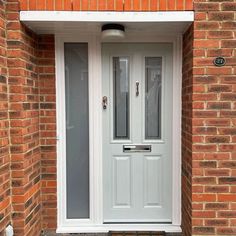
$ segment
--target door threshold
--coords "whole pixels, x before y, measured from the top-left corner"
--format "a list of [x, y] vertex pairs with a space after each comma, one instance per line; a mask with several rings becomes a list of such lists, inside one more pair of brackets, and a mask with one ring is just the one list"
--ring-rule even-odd
[[69, 226], [60, 226], [58, 227], [56, 232], [59, 233], [107, 233], [110, 231], [163, 231], [167, 233], [181, 233], [182, 231], [180, 225], [164, 224], [149, 224], [143, 225], [145, 224], [135, 224], [131, 225], [125, 224], [107, 224], [105, 225], [89, 225]]
[[122, 234], [124, 236], [152, 236], [166, 236], [166, 235], [165, 231], [109, 231], [108, 236], [120, 236]]

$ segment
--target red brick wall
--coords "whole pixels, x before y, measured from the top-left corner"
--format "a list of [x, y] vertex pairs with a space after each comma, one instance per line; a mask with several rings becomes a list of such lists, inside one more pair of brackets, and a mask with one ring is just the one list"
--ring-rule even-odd
[[[192, 215], [193, 231], [193, 235], [236, 235], [236, 126], [236, 78], [235, 71], [236, 65], [235, 50], [236, 46], [235, 33], [236, 26], [235, 19], [236, 1], [225, 1], [213, 0], [209, 1], [197, 0], [195, 4], [194, 42], [193, 79], [193, 111], [192, 130], [193, 140], [192, 147], [193, 153], [192, 158], [192, 163], [193, 167], [192, 172], [192, 204], [193, 210]], [[223, 56], [227, 59], [224, 67], [218, 68], [213, 65], [213, 59], [218, 56]]]
[[[183, 123], [182, 130], [182, 161], [183, 165], [182, 172], [182, 182], [183, 186], [182, 191], [183, 199], [182, 203], [183, 229], [184, 235], [236, 235], [236, 170], [236, 141], [235, 137], [236, 123], [235, 103], [236, 99], [235, 52], [236, 44], [234, 32], [236, 28], [235, 19], [236, 1], [217, 1], [219, 0], [205, 1], [201, 0], [195, 2], [194, 6], [195, 12], [195, 21], [193, 29], [190, 27], [184, 36], [183, 53], [183, 114], [182, 119]], [[213, 59], [218, 56], [224, 56], [227, 60], [225, 67], [219, 68], [213, 65]], [[193, 38], [193, 53], [191, 48]], [[190, 68], [193, 62], [193, 69]]]
[[11, 147], [11, 173], [12, 195], [12, 218], [15, 235], [39, 235], [41, 228], [41, 219], [40, 214], [41, 210], [40, 173], [40, 153], [39, 130], [39, 86], [37, 66], [37, 36], [25, 27], [19, 21], [19, 2], [12, 0], [8, 2], [6, 11], [7, 15], [7, 62], [9, 74], [8, 80], [9, 94], [10, 137]]
[[[183, 77], [182, 140], [182, 214], [183, 220], [182, 224], [184, 235], [236, 235], [236, 103], [236, 61], [235, 57], [236, 49], [235, 31], [236, 25], [234, 16], [236, 8], [236, 1], [202, 0], [196, 0], [194, 5], [195, 13], [195, 22], [184, 35], [183, 46]], [[37, 36], [19, 23], [19, 5], [17, 0], [8, 1], [6, 12], [4, 1], [0, 0], [0, 101], [0, 134], [0, 232], [11, 221], [10, 217], [11, 201], [12, 199], [12, 219], [16, 235], [39, 235], [40, 229], [52, 230], [56, 228], [56, 124], [55, 107], [55, 61], [54, 38], [50, 36]], [[99, 1], [99, 6], [94, 5], [95, 1], [63, 1], [55, 0], [57, 4], [52, 0], [37, 1], [31, 0], [21, 0], [21, 9], [28, 10], [115, 10], [120, 11], [127, 10], [171, 10], [192, 9], [192, 1], [160, 1], [125, 1], [123, 6], [122, 1]], [[221, 68], [216, 68], [211, 61], [217, 56], [226, 56], [227, 64]], [[11, 152], [11, 170], [12, 180], [9, 179], [10, 173], [9, 147]], [[12, 185], [12, 198], [8, 197]], [[7, 22], [3, 18], [7, 12]], [[7, 32], [4, 24], [7, 23]], [[5, 46], [7, 42], [7, 53]]]
[[185, 236], [191, 235], [192, 228], [192, 219], [191, 221], [192, 213], [192, 205], [191, 201], [192, 191], [192, 97], [193, 67], [193, 24], [185, 33], [183, 37], [183, 66], [182, 89], [182, 228]]
[[107, 10], [112, 11], [164, 11], [193, 10], [193, 0], [98, 0], [100, 1], [92, 0], [43, 0], [39, 1], [35, 0], [20, 0], [21, 6], [21, 10], [69, 10], [67, 11], [75, 10], [73, 11], [83, 10], [98, 11], [96, 10], [105, 11]]
[[57, 207], [56, 182], [56, 114], [56, 107], [55, 84], [55, 59], [54, 36], [41, 36], [39, 39], [39, 72], [40, 111], [40, 132], [41, 154], [41, 163], [42, 185], [42, 229], [55, 229], [56, 227], [57, 212], [56, 207]]
[[11, 201], [10, 196], [10, 170], [9, 137], [9, 126], [8, 105], [8, 85], [7, 87], [8, 79], [8, 74], [6, 52], [6, 31], [5, 10], [6, 6], [4, 0], [0, 0], [0, 236], [2, 231], [10, 222]]
[[[42, 227], [42, 215], [45, 228], [56, 228], [56, 152], [55, 147], [56, 141], [55, 137], [56, 133], [55, 102], [55, 60], [54, 37], [48, 36], [38, 36], [19, 22], [19, 2], [13, 0], [6, 3], [0, 0], [0, 102], [0, 172], [0, 236], [8, 224], [12, 223], [14, 228], [15, 235], [31, 235], [35, 236], [40, 234]], [[11, 164], [10, 161], [10, 152], [11, 154]]]

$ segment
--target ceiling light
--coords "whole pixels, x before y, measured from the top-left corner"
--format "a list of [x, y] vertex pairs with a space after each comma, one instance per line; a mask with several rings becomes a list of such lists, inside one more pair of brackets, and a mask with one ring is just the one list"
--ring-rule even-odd
[[117, 24], [106, 24], [102, 26], [102, 38], [111, 39], [115, 39], [124, 38], [125, 36], [125, 27], [123, 25]]

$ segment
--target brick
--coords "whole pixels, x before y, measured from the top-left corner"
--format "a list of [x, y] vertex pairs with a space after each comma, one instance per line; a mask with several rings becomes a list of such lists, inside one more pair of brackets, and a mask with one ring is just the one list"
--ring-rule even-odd
[[196, 2], [194, 6], [194, 9], [197, 11], [215, 11], [219, 10], [219, 3], [200, 3]]
[[50, 11], [55, 10], [54, 7], [54, 0], [47, 0], [46, 3], [46, 9]]
[[223, 178], [219, 178], [219, 184], [236, 184], [236, 177], [221, 177]]
[[219, 213], [219, 217], [226, 218], [236, 218], [236, 211], [220, 211]]
[[207, 33], [206, 31], [200, 30], [199, 31], [195, 31], [195, 33], [194, 33], [196, 40], [197, 38], [202, 39], [206, 39]]
[[216, 219], [212, 220], [206, 220], [205, 223], [206, 226], [227, 226], [228, 225], [228, 221], [223, 219]]
[[[151, 11], [155, 11], [159, 10], [159, 1], [157, 0], [150, 0], [150, 9]], [[184, 8], [179, 8], [182, 9]]]
[[232, 152], [236, 151], [236, 145], [235, 144], [231, 144], [225, 145], [227, 144], [221, 144], [223, 145], [219, 145], [219, 151], [228, 152]]
[[206, 54], [204, 49], [194, 49], [193, 51], [193, 55], [196, 57], [202, 57], [206, 55], [204, 54]]
[[221, 111], [220, 115], [222, 116], [220, 117], [232, 117], [230, 118], [236, 117], [236, 112], [234, 111]]
[[28, 10], [28, 0], [21, 0], [20, 3], [20, 9], [25, 11]]
[[[100, 0], [98, 3], [98, 10], [103, 11], [107, 9], [106, 2], [106, 0]], [[88, 5], [87, 5], [85, 9], [88, 9]]]
[[[214, 194], [193, 194], [192, 199], [193, 201], [200, 202], [214, 202], [216, 199], [216, 195]], [[208, 212], [205, 212], [205, 214], [208, 214]], [[211, 218], [211, 213], [210, 216]]]
[[118, 11], [123, 11], [123, 6], [124, 8], [123, 4], [123, 1], [121, 0], [115, 0], [115, 10]]
[[193, 117], [204, 118], [215, 118], [216, 116], [216, 112], [214, 111], [194, 111], [193, 113]]
[[170, 0], [168, 1], [167, 2], [167, 10], [174, 11], [176, 7], [175, 4], [175, 0]]
[[[206, 93], [208, 94], [204, 93], [206, 94], [193, 94], [193, 98], [192, 96], [193, 101], [206, 101], [206, 100], [208, 101], [213, 100], [217, 100], [217, 96], [216, 94]], [[204, 77], [203, 79], [199, 80], [200, 81], [204, 80], [205, 81]]]
[[36, 6], [38, 10], [46, 10], [46, 0], [37, 0], [37, 5]]
[[230, 109], [231, 107], [231, 103], [229, 102], [208, 102], [207, 105], [207, 109], [218, 109], [216, 110], [225, 109]]
[[38, 1], [34, 0], [30, 0], [29, 3], [29, 10], [36, 10], [37, 8], [36, 2]]
[[218, 30], [219, 28], [219, 23], [217, 22], [212, 22], [204, 21], [206, 22], [201, 21], [193, 23], [195, 24], [195, 29], [198, 30]]
[[216, 184], [216, 179], [213, 177], [194, 177], [193, 180], [193, 184], [202, 184], [207, 185], [207, 184], [211, 185], [212, 184]]
[[194, 227], [193, 229], [193, 233], [196, 234], [206, 234], [204, 235], [209, 234], [214, 234], [215, 230], [214, 227], [205, 227], [201, 226], [203, 227]]
[[229, 38], [233, 38], [233, 32], [231, 31], [226, 31], [220, 30], [222, 31], [208, 31], [208, 38], [211, 39], [217, 39], [215, 38], [222, 39]]
[[63, 9], [67, 11], [71, 11], [72, 9], [72, 4], [71, 0], [64, 0], [64, 5]]
[[217, 40], [195, 40], [194, 47], [201, 48], [218, 48], [219, 46], [219, 41]]
[[195, 17], [194, 17], [196, 21], [203, 21], [201, 20], [205, 21], [207, 18], [207, 14], [204, 12], [195, 12]]
[[[194, 65], [197, 66], [206, 65], [204, 66], [211, 65], [212, 65], [213, 62], [211, 58], [206, 58], [208, 59], [203, 58], [205, 59], [201, 58], [194, 58]], [[204, 42], [203, 46], [200, 47], [203, 47], [205, 46], [205, 44]], [[202, 44], [202, 41], [199, 43]], [[208, 77], [205, 77], [206, 80]]]
[[193, 88], [192, 87], [194, 93], [204, 93], [205, 91], [205, 86], [204, 85], [196, 84], [198, 85], [194, 85]]
[[232, 12], [209, 12], [208, 17], [209, 20], [212, 21], [233, 21], [234, 19], [234, 13]]
[[159, 4], [161, 12], [162, 10], [166, 10], [167, 8], [167, 2], [164, 0], [160, 0], [160, 2]]
[[217, 132], [217, 131], [215, 127], [196, 127], [194, 128], [193, 129], [193, 134], [216, 134]]
[[217, 210], [228, 209], [228, 204], [226, 203], [206, 203], [205, 206], [206, 210]]
[[215, 211], [194, 211], [193, 213], [193, 217], [196, 218], [207, 218], [205, 219], [210, 218], [214, 218], [216, 216]]
[[[97, 1], [95, 0], [90, 0], [89, 4], [90, 2], [90, 10], [92, 11], [96, 11], [98, 7], [97, 6]], [[108, 0], [108, 8], [109, 10], [113, 10], [114, 8], [114, 4], [113, 0]]]
[[73, 0], [72, 5], [72, 9], [76, 11], [81, 10], [81, 4], [80, 0]]
[[141, 9], [142, 11], [146, 11], [150, 10], [150, 5], [148, 4], [150, 4], [149, 0], [142, 0], [141, 3]]
[[221, 9], [224, 11], [236, 11], [236, 3], [230, 2], [223, 2], [221, 6]]
[[[185, 3], [185, 10], [192, 10], [193, 8], [193, 1], [191, 0], [186, 0]], [[181, 0], [179, 0], [179, 1], [180, 1]]]
[[206, 73], [210, 75], [217, 75], [221, 74], [224, 75], [228, 75], [232, 74], [232, 68], [228, 67], [217, 67], [219, 68], [215, 67], [210, 67], [206, 70], [207, 72]]
[[136, 11], [140, 11], [141, 9], [141, 1], [139, 0], [133, 0], [133, 10]]
[[[233, 54], [233, 50], [231, 49], [211, 49], [207, 50], [207, 56], [210, 57], [216, 57], [220, 55], [221, 56], [227, 57], [231, 57]], [[220, 30], [219, 32], [221, 32]]]
[[223, 186], [206, 186], [205, 188], [205, 192], [208, 193], [225, 193], [229, 192], [229, 187]]
[[[236, 195], [234, 194], [219, 194], [218, 197], [218, 201], [223, 202], [225, 202], [236, 201]], [[231, 212], [227, 212], [227, 214], [231, 214]], [[225, 214], [224, 217], [226, 217]]]
[[230, 85], [210, 85], [208, 89], [209, 92], [231, 92], [232, 90], [232, 86]]
[[222, 28], [225, 29], [235, 29], [236, 25], [236, 22], [223, 22], [222, 24]]
[[219, 95], [221, 96], [220, 97], [222, 101], [232, 101], [236, 100], [236, 93], [223, 93]]
[[193, 149], [193, 151], [206, 152], [211, 152], [216, 151], [216, 145], [211, 145], [207, 144], [209, 145], [203, 144], [194, 144]]
[[221, 235], [227, 235], [227, 236], [231, 235], [235, 235], [236, 233], [236, 228], [218, 228], [217, 231], [218, 234]]
[[236, 168], [236, 161], [223, 161], [219, 163], [219, 167], [227, 168], [234, 169]]
[[229, 135], [236, 135], [236, 128], [220, 128], [219, 131], [220, 134]]
[[206, 143], [228, 143], [230, 141], [230, 137], [228, 136], [207, 136], [206, 139]]
[[223, 48], [235, 48], [236, 46], [236, 40], [222, 40], [221, 45]]

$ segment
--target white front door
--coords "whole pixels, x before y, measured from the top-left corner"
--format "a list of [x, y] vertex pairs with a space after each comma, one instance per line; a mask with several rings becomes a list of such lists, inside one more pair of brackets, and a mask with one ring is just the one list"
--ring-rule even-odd
[[171, 43], [103, 43], [102, 50], [103, 128], [103, 201], [104, 223], [152, 223], [156, 222], [169, 223], [172, 221], [172, 149], [173, 84], [173, 49]]

